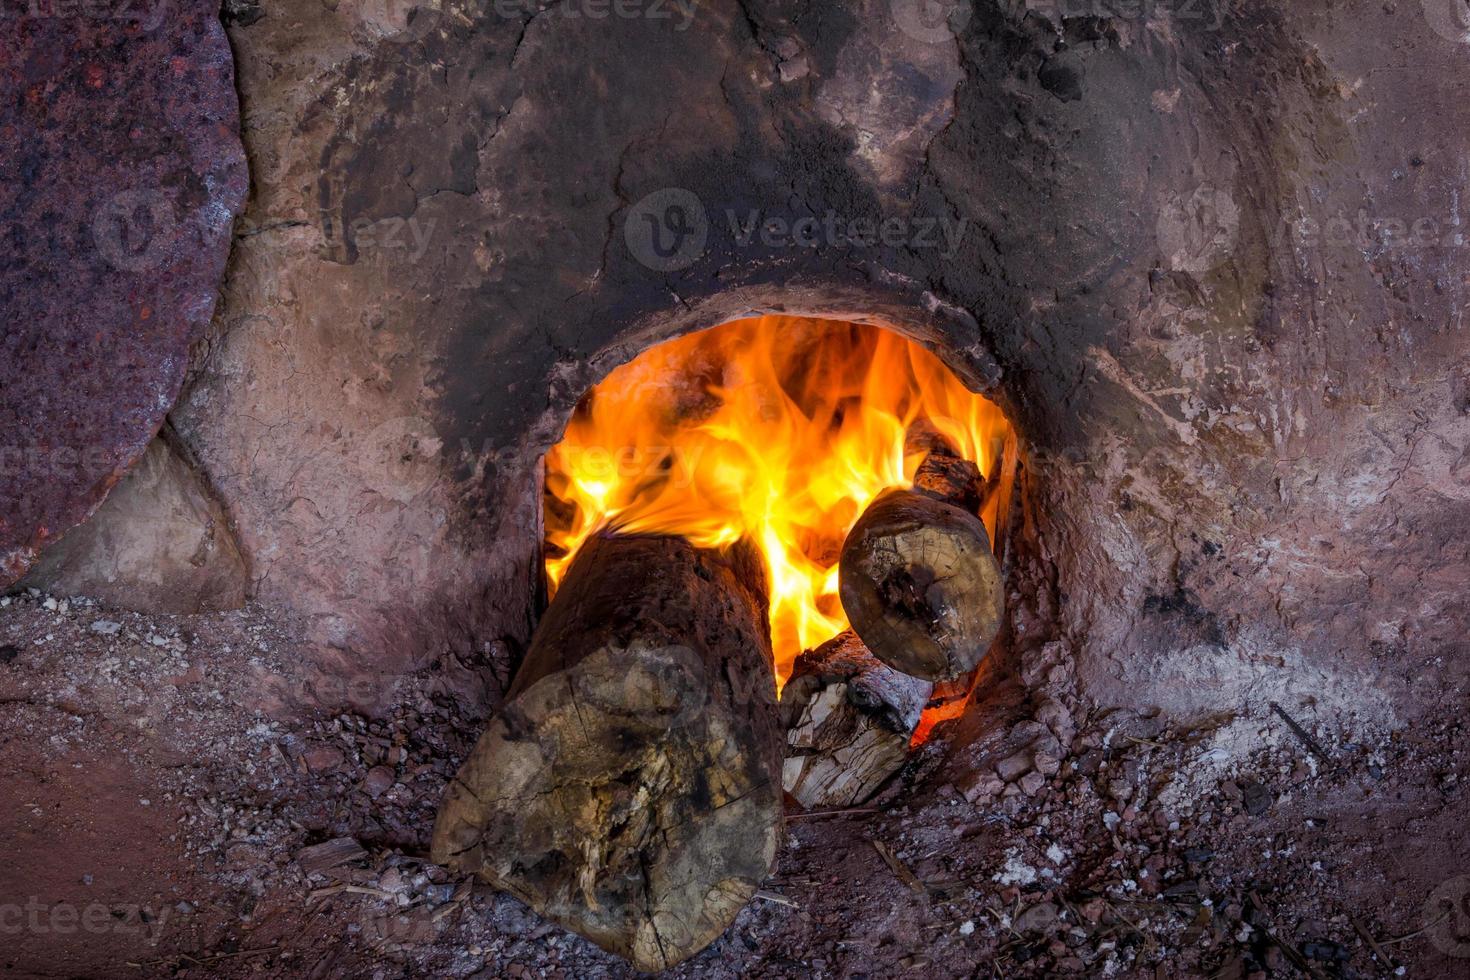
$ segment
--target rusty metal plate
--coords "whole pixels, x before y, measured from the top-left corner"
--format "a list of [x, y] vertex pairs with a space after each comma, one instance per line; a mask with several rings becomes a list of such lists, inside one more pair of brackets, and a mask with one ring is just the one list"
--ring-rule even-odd
[[208, 325], [228, 253], [233, 218], [243, 204], [247, 184], [230, 47], [211, 0], [0, 0], [0, 367], [0, 587], [11, 583], [27, 570], [43, 547], [90, 514], [154, 436], [181, 389], [190, 345]]

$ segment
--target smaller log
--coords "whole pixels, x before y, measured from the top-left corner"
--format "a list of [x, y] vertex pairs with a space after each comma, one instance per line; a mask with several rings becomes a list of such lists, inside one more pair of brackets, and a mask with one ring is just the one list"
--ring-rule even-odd
[[787, 729], [786, 757], [783, 769], [784, 789], [806, 808], [855, 806], [867, 801], [904, 764], [912, 737], [933, 687], [930, 682], [903, 674], [881, 663], [849, 629], [797, 659], [782, 696], [782, 710]]
[[920, 465], [914, 477], [913, 491], [978, 516], [984, 499], [986, 487], [977, 465], [972, 461], [942, 452], [931, 452]]
[[984, 525], [977, 514], [984, 493], [978, 468], [971, 462], [939, 450], [931, 451], [917, 471], [912, 488], [893, 488], [879, 495], [854, 525], [845, 540], [839, 564], [839, 595], [854, 631], [878, 659], [904, 673], [934, 681], [956, 678], [975, 667], [988, 651], [1004, 623], [1004, 598], [1001, 571]]

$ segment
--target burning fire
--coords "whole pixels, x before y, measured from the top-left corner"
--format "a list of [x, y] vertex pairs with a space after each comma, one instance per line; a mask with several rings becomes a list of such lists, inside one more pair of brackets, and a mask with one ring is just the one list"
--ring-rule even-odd
[[[891, 331], [847, 322], [768, 316], [735, 321], [653, 347], [613, 372], [584, 398], [546, 463], [548, 575], [554, 590], [583, 541], [600, 529], [680, 534], [699, 546], [720, 547], [746, 536], [761, 546], [770, 584], [770, 624], [779, 685], [787, 678], [797, 655], [839, 633], [849, 625], [838, 598], [838, 553], [848, 531], [872, 499], [887, 487], [909, 485], [922, 456], [905, 453], [905, 434], [913, 423], [924, 418], [989, 477], [1010, 427], [997, 405], [967, 390], [938, 357]], [[994, 506], [981, 515], [994, 538]]]

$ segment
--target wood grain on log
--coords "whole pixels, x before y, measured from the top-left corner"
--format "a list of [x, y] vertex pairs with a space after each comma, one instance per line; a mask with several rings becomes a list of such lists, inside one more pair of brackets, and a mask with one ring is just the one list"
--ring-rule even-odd
[[723, 554], [696, 548], [678, 537], [599, 537], [584, 544], [550, 606], [500, 714], [495, 718], [446, 793], [434, 834], [434, 860], [474, 874], [522, 899], [538, 912], [649, 971], [668, 968], [701, 950], [724, 931], [772, 869], [782, 833], [779, 726], [762, 565], [754, 549], [740, 545]]
[[984, 525], [977, 515], [981, 491], [979, 471], [973, 463], [941, 452], [931, 452], [919, 469], [912, 487], [886, 490], [873, 501], [848, 534], [839, 563], [839, 590], [842, 604], [856, 633], [878, 659], [904, 673], [930, 680], [952, 679], [970, 670], [982, 659], [999, 633], [1005, 615], [1001, 574]]
[[798, 658], [782, 695], [782, 711], [787, 727], [787, 755], [783, 771], [784, 789], [806, 808], [852, 806], [866, 801], [905, 763], [911, 739], [930, 694], [932, 683], [899, 672], [877, 660], [850, 629]]

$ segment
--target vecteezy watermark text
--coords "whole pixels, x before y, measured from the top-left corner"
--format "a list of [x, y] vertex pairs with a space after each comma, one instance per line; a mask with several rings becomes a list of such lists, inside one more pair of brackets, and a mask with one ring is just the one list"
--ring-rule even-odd
[[698, 0], [563, 0], [548, 7], [540, 0], [488, 0], [491, 8], [501, 18], [525, 20], [544, 11], [547, 15], [573, 19], [584, 19], [596, 21], [611, 19], [665, 21], [677, 21], [672, 28], [677, 32], [686, 31], [697, 13]]
[[[699, 0], [562, 0], [549, 4], [542, 0], [471, 0], [454, 6], [454, 20], [469, 24], [492, 16], [525, 23], [538, 16], [604, 21], [612, 19], [672, 22], [674, 32], [687, 31], [696, 16]], [[369, 0], [381, 8], [381, 21], [388, 26], [387, 41], [404, 46], [424, 40], [449, 19], [446, 15], [447, 0]]]
[[1320, 221], [1306, 216], [1286, 220], [1285, 226], [1292, 242], [1303, 247], [1348, 247], [1364, 250], [1381, 249], [1453, 247], [1458, 248], [1470, 243], [1458, 218], [1378, 216], [1370, 215], [1365, 208], [1352, 215], [1340, 214]]
[[0, 903], [0, 934], [14, 935], [23, 933], [59, 935], [121, 933], [135, 933], [161, 929], [172, 913], [165, 907], [154, 909], [146, 905], [130, 904], [107, 905], [95, 902], [84, 905], [68, 903], [46, 903], [32, 895], [24, 904], [14, 903]]
[[[823, 214], [792, 217], [770, 214], [758, 208], [745, 210], [725, 209], [723, 216], [728, 239], [735, 248], [763, 247], [768, 250], [795, 248], [844, 250], [878, 248], [939, 251], [942, 258], [949, 261], [958, 253], [969, 225], [969, 218], [953, 219], [946, 216], [901, 216], [843, 215], [831, 208]], [[647, 268], [665, 272], [688, 268], [703, 256], [712, 230], [710, 216], [698, 196], [684, 188], [665, 188], [643, 197], [629, 209], [624, 221], [624, 239], [631, 255]]]
[[1226, 11], [1226, 0], [1026, 0], [1024, 6], [1028, 12], [1054, 16], [1059, 19], [1086, 18], [1133, 21], [1149, 21], [1167, 18], [1176, 21], [1201, 21], [1207, 23], [1209, 30], [1219, 30], [1223, 24]]
[[[376, 218], [360, 217], [344, 224], [340, 222], [324, 221], [321, 230], [323, 248], [345, 250], [351, 245], [360, 254], [372, 252], [381, 253], [399, 253], [411, 263], [416, 263], [426, 254], [436, 230], [437, 218], [391, 216]], [[258, 223], [244, 219], [236, 225], [235, 238], [243, 238], [271, 228], [271, 222]]]
[[0, 0], [0, 21], [28, 19], [70, 19], [121, 22], [138, 24], [145, 32], [155, 30], [166, 17], [172, 0]]
[[409, 262], [418, 262], [426, 252], [435, 229], [436, 219], [430, 218], [421, 220], [413, 216], [406, 218], [393, 216], [379, 219], [357, 219], [348, 225], [349, 238], [360, 251], [375, 250], [404, 252]]
[[757, 240], [766, 248], [868, 248], [880, 246], [891, 248], [936, 249], [943, 247], [942, 257], [951, 260], [958, 251], [969, 223], [967, 217], [956, 221], [935, 216], [874, 218], [868, 217], [846, 218], [829, 209], [822, 217], [809, 216], [791, 220], [777, 216], [766, 217], [757, 209], [739, 213], [728, 209], [725, 214], [733, 238], [738, 246], [747, 247]]
[[695, 480], [703, 450], [700, 446], [685, 447], [669, 445], [665, 446], [562, 446], [557, 449], [560, 466], [582, 478], [602, 482], [630, 485], [661, 477], [672, 487], [681, 489], [691, 486]]
[[[1444, 216], [1373, 215], [1364, 207], [1354, 212], [1319, 215], [1283, 214], [1265, 224], [1270, 247], [1276, 251], [1347, 249], [1369, 256], [1406, 250], [1457, 249], [1470, 245], [1456, 195]], [[1202, 273], [1218, 268], [1231, 258], [1239, 241], [1243, 212], [1229, 191], [1206, 184], [1192, 190], [1175, 194], [1163, 202], [1156, 221], [1157, 242], [1167, 264], [1175, 270]]]
[[[13, 444], [0, 446], [0, 476], [12, 476], [20, 474], [35, 474], [60, 479], [67, 479], [80, 474], [102, 474], [118, 464], [114, 451], [95, 445], [81, 447], [65, 445]], [[108, 345], [104, 344], [99, 349], [106, 350]]]

